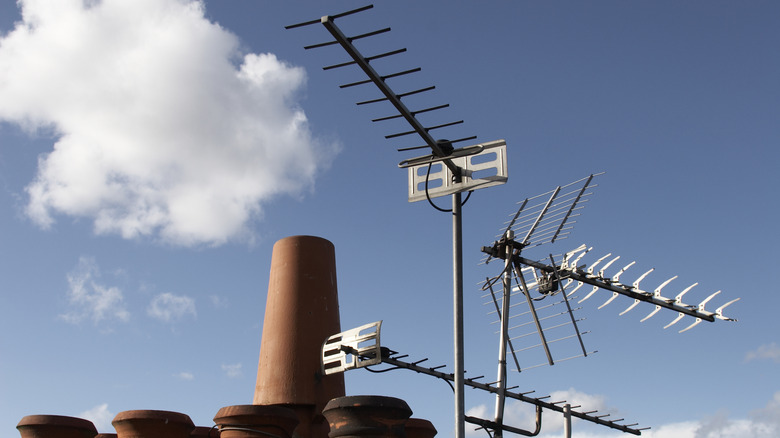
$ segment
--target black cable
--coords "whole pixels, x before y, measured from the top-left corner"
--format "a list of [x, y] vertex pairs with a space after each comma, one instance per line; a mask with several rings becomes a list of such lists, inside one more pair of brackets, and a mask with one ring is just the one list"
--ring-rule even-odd
[[425, 190], [426, 198], [431, 206], [437, 210], [441, 212], [452, 212], [452, 209], [445, 209], [441, 208], [434, 204], [432, 200], [429, 195], [428, 182], [429, 184], [429, 178], [432, 166], [432, 163], [429, 163], [426, 175], [425, 186]]
[[[393, 367], [381, 370], [375, 370], [370, 368], [370, 366], [367, 366], [362, 368], [372, 373], [382, 373], [395, 370], [401, 369], [405, 369], [404, 367], [398, 366]], [[455, 389], [453, 385], [449, 380], [437, 376], [433, 376], [442, 380], [449, 385], [451, 389], [454, 393]], [[415, 372], [420, 373], [420, 370]]]
[[[425, 186], [425, 190], [426, 198], [430, 205], [438, 211], [447, 213], [452, 212], [452, 209], [444, 209], [435, 205], [429, 195], [429, 191], [428, 187], [430, 172], [432, 167], [432, 163], [429, 163], [426, 175]], [[467, 195], [465, 199], [461, 203], [461, 207], [464, 206], [471, 196], [474, 190], [470, 190]]]
[[473, 190], [470, 190], [467, 195], [465, 199], [462, 201], [461, 206], [461, 207], [464, 206], [469, 199], [471, 195], [473, 192]]
[[363, 368], [372, 373], [382, 373], [399, 369], [402, 369], [402, 367], [398, 366], [393, 367], [381, 370], [376, 370], [372, 369], [368, 366], [363, 367]]

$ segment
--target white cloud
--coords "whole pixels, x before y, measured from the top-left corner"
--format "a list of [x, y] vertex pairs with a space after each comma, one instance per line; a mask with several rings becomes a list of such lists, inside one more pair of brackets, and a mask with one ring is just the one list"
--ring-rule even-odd
[[59, 136], [52, 152], [40, 156], [37, 175], [28, 187], [27, 214], [42, 227], [51, 227], [57, 214], [92, 219], [96, 233], [113, 233], [128, 238], [147, 236], [180, 245], [214, 245], [249, 236], [249, 222], [261, 216], [263, 203], [280, 194], [297, 195], [311, 188], [319, 166], [327, 165], [336, 148], [313, 139], [305, 115], [295, 102], [305, 82], [305, 71], [278, 60], [273, 54], [239, 54], [237, 37], [204, 17], [204, 4], [191, 0], [104, 0], [100, 2], [19, 0], [23, 19], [0, 42], [0, 119], [17, 124], [31, 131], [47, 129]]
[[116, 415], [108, 410], [108, 403], [103, 403], [77, 415], [77, 417], [89, 420], [95, 425], [98, 431], [108, 431], [113, 429], [111, 422]]
[[228, 306], [228, 301], [225, 297], [217, 295], [210, 295], [210, 299], [212, 303], [212, 305], [216, 308], [227, 308]]
[[752, 423], [752, 436], [759, 437], [780, 436], [780, 390], [774, 393], [773, 397], [764, 408], [755, 411], [751, 413]]
[[106, 320], [127, 322], [130, 318], [130, 314], [125, 307], [122, 291], [116, 287], [107, 287], [97, 282], [100, 276], [100, 270], [94, 258], [82, 256], [76, 268], [66, 276], [69, 286], [67, 297], [70, 307], [70, 311], [60, 315], [60, 318], [70, 323], [76, 324], [86, 319], [90, 319], [96, 324]]
[[226, 376], [230, 378], [237, 378], [243, 376], [242, 370], [242, 366], [241, 362], [236, 364], [222, 364], [221, 367], [223, 372], [225, 372]]
[[[703, 419], [657, 425], [641, 433], [644, 438], [775, 438], [780, 436], [780, 391], [777, 391], [764, 408], [751, 412], [748, 418], [730, 419], [727, 412], [718, 412]], [[567, 399], [572, 404], [583, 404], [576, 410], [583, 411], [598, 409], [600, 413], [615, 412], [606, 406], [603, 397], [590, 395], [571, 389], [567, 391], [556, 391], [550, 395], [557, 400]], [[527, 429], [533, 429], [533, 405], [514, 402], [508, 405], [505, 414], [505, 424]], [[573, 435], [582, 438], [617, 438], [626, 434], [605, 427], [593, 426], [581, 420], [573, 419], [572, 429]], [[544, 411], [542, 431], [538, 438], [552, 438], [561, 436], [562, 424], [562, 415]], [[492, 418], [493, 408], [485, 405], [480, 405], [469, 410], [466, 414], [484, 418]], [[484, 436], [484, 431], [472, 431], [473, 427], [467, 427], [467, 434], [471, 436]]]
[[176, 322], [188, 315], [195, 317], [197, 316], [194, 298], [181, 295], [176, 295], [169, 293], [163, 293], [154, 297], [147, 309], [147, 314], [151, 317], [166, 322]]
[[780, 347], [774, 342], [760, 346], [755, 350], [751, 351], [747, 353], [745, 357], [745, 361], [748, 362], [755, 360], [767, 359], [772, 361], [776, 363], [780, 363]]
[[[550, 401], [554, 402], [564, 400], [573, 406], [582, 406], [577, 411], [587, 411], [598, 410], [601, 415], [614, 412], [616, 410], [607, 408], [604, 396], [586, 394], [571, 388], [567, 390], [561, 390], [550, 393]], [[536, 419], [536, 411], [534, 405], [513, 400], [507, 399], [504, 412], [504, 424], [530, 431], [534, 430]], [[554, 414], [548, 411], [543, 413], [543, 432], [559, 434], [563, 429], [563, 414]], [[494, 406], [480, 405], [468, 410], [466, 415], [489, 419], [494, 418]], [[466, 431], [471, 435], [484, 435], [484, 431]], [[582, 420], [572, 418], [573, 425]]]
[[189, 381], [194, 380], [194, 374], [190, 372], [183, 371], [176, 374], [175, 373], [175, 377], [180, 378], [178, 379]]

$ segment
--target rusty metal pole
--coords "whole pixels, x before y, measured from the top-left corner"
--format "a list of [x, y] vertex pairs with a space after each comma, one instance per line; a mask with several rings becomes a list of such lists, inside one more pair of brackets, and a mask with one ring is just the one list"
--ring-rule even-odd
[[328, 425], [322, 416], [322, 410], [331, 399], [346, 395], [343, 373], [322, 375], [320, 362], [321, 346], [328, 336], [341, 332], [339, 314], [334, 246], [327, 239], [311, 236], [292, 236], [280, 240], [274, 245], [271, 266], [257, 377], [253, 403], [259, 405], [287, 405], [298, 412], [300, 423], [295, 435], [317, 438], [327, 438]]

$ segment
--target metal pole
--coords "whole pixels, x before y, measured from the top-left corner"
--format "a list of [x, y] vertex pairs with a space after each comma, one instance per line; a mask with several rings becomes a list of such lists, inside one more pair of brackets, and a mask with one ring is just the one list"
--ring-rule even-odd
[[[505, 261], [503, 281], [503, 287], [502, 306], [500, 316], [501, 323], [497, 383], [497, 392], [495, 410], [495, 421], [499, 426], [503, 425], [503, 418], [505, 403], [507, 382], [506, 360], [510, 303], [512, 271], [512, 256], [513, 248], [510, 242], [514, 238], [514, 234], [512, 230], [507, 230], [505, 237], [507, 243], [505, 249]], [[503, 430], [499, 428], [494, 431], [494, 437], [499, 438], [503, 436]]]
[[564, 438], [571, 438], [571, 406], [569, 403], [565, 403], [563, 411], [564, 415]]
[[463, 296], [462, 247], [462, 212], [461, 193], [452, 194], [453, 238], [453, 296], [454, 328], [454, 363], [455, 419], [455, 438], [465, 438], [464, 363], [464, 350]]
[[532, 316], [534, 320], [537, 330], [540, 336], [541, 343], [547, 356], [549, 365], [554, 365], [554, 363], [545, 335], [534, 306], [533, 300], [530, 296], [530, 292], [524, 278], [521, 267], [518, 263], [515, 263], [515, 271], [517, 276], [520, 281], [525, 296]]

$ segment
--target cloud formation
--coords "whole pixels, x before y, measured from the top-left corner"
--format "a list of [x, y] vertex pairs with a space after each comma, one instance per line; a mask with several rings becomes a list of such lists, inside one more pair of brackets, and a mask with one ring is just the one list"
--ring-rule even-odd
[[780, 363], [780, 347], [774, 342], [770, 343], [759, 346], [756, 350], [751, 351], [746, 354], [745, 358], [745, 362], [748, 362], [756, 360], [770, 360], [776, 363]]
[[[615, 411], [607, 408], [605, 398], [599, 395], [586, 394], [573, 388], [566, 390], [561, 390], [550, 393], [550, 398], [557, 400], [566, 400], [573, 406], [580, 405], [579, 411], [590, 411], [597, 410], [602, 414], [610, 413]], [[504, 424], [532, 431], [534, 427], [536, 419], [535, 407], [530, 404], [508, 399], [505, 406], [504, 415]], [[562, 415], [552, 415], [548, 413], [543, 414], [543, 432], [548, 433], [555, 433], [557, 437], [563, 429], [564, 424]], [[490, 420], [494, 415], [494, 406], [480, 405], [466, 411], [466, 415]], [[472, 436], [484, 435], [484, 431], [473, 431], [468, 428], [467, 433]], [[574, 418], [573, 422], [582, 421]]]
[[218, 309], [227, 308], [229, 304], [227, 298], [219, 295], [214, 294], [209, 296], [210, 299], [213, 306]]
[[117, 287], [107, 287], [97, 282], [100, 277], [100, 270], [94, 258], [81, 256], [77, 265], [67, 276], [69, 287], [67, 298], [70, 308], [68, 312], [61, 314], [60, 318], [67, 322], [76, 324], [86, 320], [92, 320], [95, 325], [105, 320], [127, 322], [130, 318], [130, 314], [125, 305], [122, 291]]
[[204, 3], [190, 0], [104, 0], [100, 2], [19, 0], [23, 19], [0, 42], [0, 120], [15, 123], [32, 132], [39, 130], [55, 133], [57, 139], [52, 151], [39, 157], [37, 175], [27, 188], [27, 215], [44, 229], [53, 226], [57, 214], [91, 219], [97, 234], [117, 234], [129, 239], [147, 237], [182, 246], [215, 245], [252, 236], [248, 224], [262, 215], [262, 205], [276, 195], [299, 195], [312, 187], [315, 176], [336, 149], [312, 138], [305, 115], [295, 102], [305, 82], [305, 71], [280, 61], [274, 54], [241, 54], [237, 37], [204, 17]]
[[[642, 432], [642, 436], [648, 438], [772, 438], [780, 436], [780, 391], [777, 391], [763, 408], [750, 413], [747, 418], [730, 419], [727, 412], [720, 412], [702, 419], [658, 425], [653, 425], [651, 429]], [[566, 391], [556, 391], [551, 394], [551, 399], [568, 400], [574, 405], [583, 404], [576, 410], [585, 411], [597, 409], [601, 413], [612, 413], [614, 418], [616, 412], [606, 406], [604, 396], [591, 395], [577, 391], [572, 388]], [[533, 428], [534, 410], [530, 404], [512, 402], [507, 404], [505, 412], [505, 424], [528, 428]], [[626, 434], [603, 427], [593, 426], [581, 420], [572, 418], [572, 429], [575, 436], [583, 438], [618, 438]], [[561, 436], [563, 425], [562, 415], [548, 412], [543, 415], [542, 432], [538, 438], [553, 438]], [[469, 410], [466, 414], [482, 418], [493, 418], [493, 406], [479, 405]], [[484, 431], [473, 431], [471, 427], [467, 427], [467, 435], [472, 436], [484, 435]]]
[[221, 367], [226, 376], [230, 378], [238, 378], [243, 375], [242, 370], [242, 363], [237, 363], [235, 364], [222, 364]]
[[153, 298], [147, 310], [147, 314], [151, 317], [167, 323], [177, 322], [187, 316], [197, 317], [197, 314], [194, 299], [183, 295], [175, 295], [171, 293], [162, 293]]
[[185, 371], [181, 371], [183, 372], [176, 373], [174, 376], [181, 380], [189, 381], [194, 380], [195, 377], [193, 373]]
[[114, 430], [111, 422], [116, 415], [116, 413], [109, 411], [107, 403], [103, 403], [83, 412], [79, 413], [77, 417], [89, 420], [95, 425], [98, 430]]

